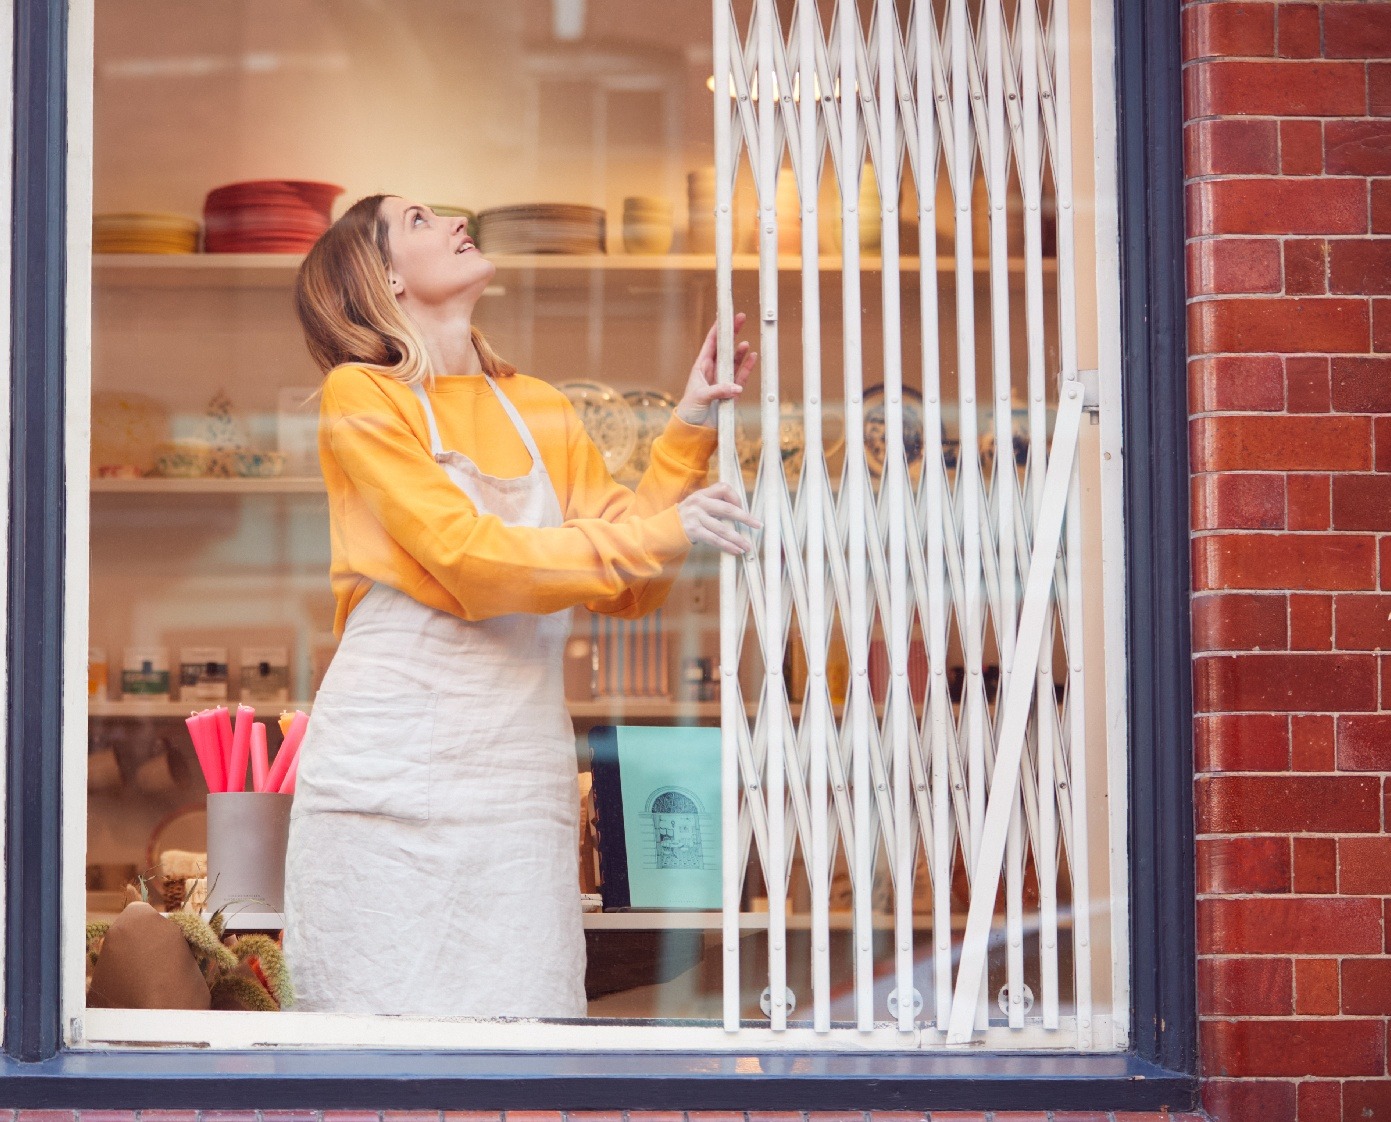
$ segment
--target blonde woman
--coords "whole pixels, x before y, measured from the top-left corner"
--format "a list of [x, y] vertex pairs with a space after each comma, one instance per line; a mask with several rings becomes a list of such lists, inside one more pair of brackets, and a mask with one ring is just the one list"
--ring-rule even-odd
[[714, 327], [706, 339], [669, 426], [652, 446], [651, 465], [634, 492], [615, 483], [564, 395], [501, 360], [472, 322], [475, 305], [496, 271], [469, 238], [465, 223], [398, 196], [376, 194], [355, 203], [311, 249], [296, 279], [295, 301], [311, 354], [324, 372], [319, 455], [329, 497], [338, 648], [317, 697], [302, 752], [286, 865], [285, 946], [302, 1009], [358, 1013], [571, 1018], [585, 1015], [585, 951], [578, 894], [576, 768], [572, 725], [563, 701], [562, 656], [573, 606], [633, 617], [661, 605], [692, 542], [739, 554], [752, 547], [735, 525], [759, 528], [728, 486], [702, 487], [714, 438], [714, 403], [738, 397], [757, 359], [745, 342], [737, 347], [733, 384], [714, 382]]

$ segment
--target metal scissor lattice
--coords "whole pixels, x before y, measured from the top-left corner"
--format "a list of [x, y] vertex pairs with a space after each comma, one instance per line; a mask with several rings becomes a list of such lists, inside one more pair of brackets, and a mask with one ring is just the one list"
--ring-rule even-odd
[[[916, 3], [903, 15], [893, 0], [838, 1], [827, 26], [814, 0], [798, 0], [786, 27], [773, 0], [754, 0], [742, 39], [731, 0], [714, 0], [717, 260], [722, 377], [730, 378], [735, 174], [745, 160], [757, 199], [762, 433], [778, 434], [784, 394], [779, 364], [778, 177], [790, 161], [801, 220], [801, 404], [806, 452], [797, 478], [786, 477], [777, 438], [766, 439], [748, 502], [764, 523], [757, 559], [723, 558], [721, 644], [724, 757], [724, 944], [726, 1029], [740, 1027], [739, 911], [752, 858], [768, 895], [767, 1012], [774, 1031], [788, 1027], [788, 891], [799, 853], [810, 891], [811, 1023], [818, 1032], [832, 1031], [831, 877], [840, 853], [851, 880], [854, 1027], [867, 1032], [888, 1015], [904, 1033], [931, 1027], [948, 1043], [967, 1043], [988, 1027], [987, 955], [1004, 883], [1004, 1004], [1010, 1029], [1025, 1027], [1024, 887], [1036, 884], [1035, 1012], [1044, 1034], [1062, 1046], [1093, 1048], [1088, 854], [1086, 690], [1081, 584], [1082, 510], [1077, 453], [1084, 395], [1078, 374], [1067, 3], [995, 0]], [[864, 168], [872, 168], [880, 195], [883, 449], [867, 450], [858, 201]], [[824, 377], [817, 198], [828, 154], [841, 205], [841, 378]], [[876, 1008], [874, 899], [884, 873], [892, 906], [893, 1007]], [[955, 249], [942, 284], [932, 254], [939, 170], [952, 203]], [[905, 270], [918, 281], [921, 359], [905, 380], [902, 281]], [[898, 252], [906, 156], [925, 253], [915, 263]], [[836, 478], [822, 450], [829, 395], [843, 402], [846, 450]], [[1070, 1017], [1062, 1017], [1060, 882], [1071, 897]], [[827, 670], [835, 631], [848, 647], [849, 685], [843, 705], [833, 705]], [[744, 492], [730, 409], [721, 414], [721, 476]], [[988, 378], [977, 374], [976, 272], [982, 271], [988, 310]], [[806, 652], [806, 684], [793, 697], [781, 669], [793, 635]], [[972, 244], [972, 192], [982, 178], [990, 230], [982, 253]], [[915, 877], [930, 878], [930, 941], [915, 936]], [[939, 303], [946, 293], [954, 311], [953, 370], [942, 363]], [[762, 668], [756, 699], [742, 696], [737, 668], [752, 645]], [[970, 892], [962, 932], [953, 936], [953, 873], [962, 869]], [[888, 655], [882, 705], [871, 690], [871, 644], [879, 641]], [[919, 1008], [912, 999], [923, 941], [931, 943], [930, 985]], [[1044, 257], [1044, 197], [1056, 204], [1056, 264]], [[908, 669], [913, 648], [927, 656], [925, 695], [917, 701]], [[1022, 244], [1010, 245], [1007, 200], [1013, 190], [1022, 208]], [[1016, 399], [1022, 392], [1023, 445], [1016, 464]], [[998, 657], [998, 685], [986, 685], [989, 651]], [[995, 455], [972, 438], [986, 420]], [[1023, 315], [1011, 314], [1022, 278]]]

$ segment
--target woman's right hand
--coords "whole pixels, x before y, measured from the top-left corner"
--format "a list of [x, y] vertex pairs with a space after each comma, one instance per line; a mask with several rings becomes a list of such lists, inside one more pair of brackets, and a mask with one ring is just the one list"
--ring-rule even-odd
[[727, 483], [718, 483], [693, 493], [677, 505], [683, 529], [693, 543], [702, 542], [710, 544], [723, 551], [737, 556], [754, 551], [754, 545], [725, 522], [740, 523], [756, 530], [763, 524], [744, 509], [733, 486]]

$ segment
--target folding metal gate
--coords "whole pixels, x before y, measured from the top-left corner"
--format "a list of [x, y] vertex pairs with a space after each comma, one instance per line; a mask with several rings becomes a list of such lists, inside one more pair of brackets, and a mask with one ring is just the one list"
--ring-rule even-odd
[[[1108, 978], [1105, 1009], [1094, 1008], [1091, 850], [1108, 839], [1089, 836], [1089, 751], [1116, 767], [1118, 745], [1087, 745], [1087, 694], [1097, 679], [1096, 652], [1084, 651], [1082, 497], [1077, 450], [1086, 394], [1078, 366], [1068, 3], [1056, 0], [938, 0], [900, 12], [893, 0], [841, 0], [827, 22], [813, 0], [798, 0], [785, 27], [774, 0], [756, 0], [742, 29], [730, 0], [714, 0], [717, 259], [721, 377], [731, 377], [736, 177], [744, 154], [757, 197], [761, 458], [748, 502], [764, 523], [757, 558], [724, 557], [721, 573], [725, 1029], [741, 1028], [741, 984], [765, 964], [740, 962], [740, 917], [751, 872], [762, 878], [768, 911], [765, 1011], [774, 1031], [798, 1022], [788, 981], [788, 898], [794, 875], [809, 881], [810, 1019], [815, 1031], [863, 1033], [889, 1022], [915, 1043], [1119, 1047], [1114, 1034], [1094, 1037], [1094, 1020], [1124, 1017], [1125, 986]], [[867, 449], [859, 200], [867, 165], [880, 193], [882, 388]], [[781, 392], [779, 357], [779, 223], [801, 220], [801, 398]], [[827, 153], [841, 206], [840, 306], [839, 376], [823, 372], [822, 276], [818, 201]], [[838, 861], [849, 871], [854, 1025], [833, 1020], [831, 879]], [[786, 477], [777, 434], [787, 402], [801, 413], [805, 450], [799, 474]], [[898, 246], [906, 155], [915, 195], [921, 255], [904, 259]], [[935, 255], [939, 176], [954, 209], [954, 254], [939, 274]], [[733, 411], [720, 416], [720, 475], [743, 491]], [[891, 930], [893, 990], [881, 1005], [875, 985], [875, 925]], [[843, 704], [833, 704], [828, 661], [837, 630], [848, 650], [849, 680]], [[1001, 1015], [989, 1025], [988, 948], [1003, 934]], [[988, 369], [977, 370], [977, 271], [988, 286]], [[844, 464], [833, 479], [822, 430], [844, 410]], [[989, 245], [972, 245], [973, 184], [984, 179]], [[953, 872], [959, 864], [970, 883], [963, 930], [953, 933]], [[779, 213], [777, 185], [785, 154], [790, 159], [798, 214]], [[904, 371], [903, 315], [920, 320], [920, 361]], [[790, 688], [782, 669], [791, 643], [805, 650], [805, 682]], [[1010, 184], [1022, 203], [1022, 245], [1007, 232]], [[874, 914], [875, 881], [888, 874], [891, 919]], [[903, 270], [917, 273], [918, 307], [901, 307]], [[1045, 202], [1055, 204], [1055, 262], [1045, 252]], [[880, 705], [872, 687], [874, 650], [888, 655]], [[914, 879], [930, 877], [930, 905], [914, 913]], [[1026, 942], [1038, 1007], [1026, 1017]], [[739, 668], [753, 658], [761, 669], [746, 696]], [[1124, 918], [1125, 900], [1108, 900], [1112, 929]], [[1037, 892], [1026, 939], [1025, 881]], [[1066, 942], [1072, 967], [1060, 978], [1060, 946]], [[998, 685], [990, 682], [989, 650], [998, 656]], [[925, 687], [909, 673], [926, 658]], [[945, 292], [955, 323], [938, 313]], [[995, 914], [1003, 878], [1003, 924]]]

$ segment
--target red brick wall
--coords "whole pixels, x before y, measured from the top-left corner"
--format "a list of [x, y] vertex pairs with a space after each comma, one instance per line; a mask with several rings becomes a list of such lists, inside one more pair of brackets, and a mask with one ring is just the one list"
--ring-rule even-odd
[[1183, 5], [1193, 543], [1199, 1009], [1205, 1107], [1222, 1122], [1391, 1122], [1388, 1023], [1391, 1009], [1391, 673], [1391, 204], [1391, 3], [1337, 0], [1321, 3], [1208, 0]]

